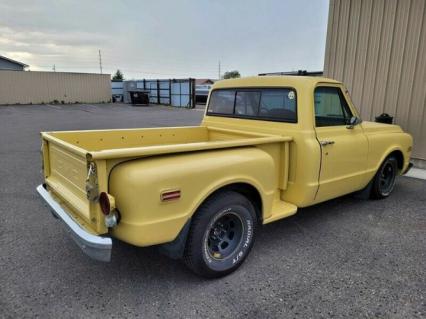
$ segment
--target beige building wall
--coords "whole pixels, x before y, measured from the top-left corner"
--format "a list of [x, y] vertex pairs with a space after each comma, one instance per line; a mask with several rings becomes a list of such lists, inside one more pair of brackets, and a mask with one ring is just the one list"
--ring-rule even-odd
[[97, 103], [110, 101], [111, 97], [111, 90], [110, 75], [106, 74], [96, 74], [53, 72], [19, 71], [14, 71], [0, 70], [0, 105], [5, 104], [33, 104], [50, 103], [56, 100], [60, 103], [74, 103], [78, 102], [83, 103]]
[[394, 121], [413, 135], [414, 139], [413, 157], [424, 161], [417, 161], [422, 165], [426, 164], [426, 0], [330, 0], [328, 24], [324, 69], [325, 76], [337, 79], [344, 82], [351, 94], [354, 103], [360, 111], [363, 120], [374, 120], [375, 116], [384, 112], [394, 116]]

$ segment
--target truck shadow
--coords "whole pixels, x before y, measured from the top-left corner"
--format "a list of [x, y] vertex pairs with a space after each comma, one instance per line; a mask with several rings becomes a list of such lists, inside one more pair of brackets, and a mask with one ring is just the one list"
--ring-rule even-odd
[[[316, 264], [320, 258], [323, 263], [342, 263], [359, 249], [357, 242], [362, 242], [365, 236], [369, 236], [370, 227], [386, 216], [388, 210], [395, 206], [395, 202], [406, 200], [411, 189], [399, 186], [405, 182], [399, 182], [396, 186], [394, 195], [386, 201], [374, 201], [357, 199], [350, 195], [332, 200], [310, 207], [301, 209], [294, 216], [260, 227], [254, 248], [241, 268], [232, 274], [221, 279], [207, 280], [197, 276], [187, 269], [183, 262], [171, 259], [161, 254], [157, 247], [139, 248], [118, 241], [114, 242], [112, 261], [108, 264], [94, 261], [85, 256], [69, 241], [70, 249], [62, 247], [74, 258], [74, 267], [81, 270], [73, 273], [66, 272], [68, 261], [57, 261], [54, 273], [61, 276], [62, 283], [72, 286], [85, 285], [78, 273], [89, 273], [91, 282], [96, 283], [98, 289], [112, 298], [118, 293], [135, 301], [135, 296], [157, 293], [169, 295], [165, 300], [172, 300], [174, 290], [178, 287], [190, 293], [216, 289], [221, 285], [256, 279], [273, 277], [282, 275], [282, 270], [297, 265], [295, 276], [300, 270]], [[109, 287], [115, 287], [111, 293]]]
[[[324, 220], [331, 220], [342, 214], [342, 212], [347, 212], [350, 206], [352, 211], [356, 207], [365, 206], [361, 203], [369, 202], [364, 200], [355, 199], [351, 195], [332, 200], [308, 208], [300, 209], [296, 215], [290, 217], [259, 228], [255, 246], [250, 256], [247, 261], [250, 262], [250, 258], [256, 258], [257, 253], [269, 248], [279, 246], [283, 243], [288, 242], [293, 242], [306, 236], [310, 229], [316, 225], [320, 225]], [[132, 246], [116, 240], [112, 258], [111, 270], [115, 269], [119, 271], [121, 276], [128, 276], [134, 280], [141, 280], [146, 281], [147, 277], [153, 280], [180, 281], [197, 284], [204, 280], [191, 273], [180, 260], [173, 260], [161, 254], [156, 247], [140, 248]]]

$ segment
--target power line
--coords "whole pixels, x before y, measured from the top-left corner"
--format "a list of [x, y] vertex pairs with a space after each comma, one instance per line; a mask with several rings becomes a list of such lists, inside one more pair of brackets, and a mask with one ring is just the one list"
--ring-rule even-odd
[[[137, 65], [140, 67], [165, 67], [169, 68], [187, 70], [192, 68], [213, 71], [213, 70], [217, 71], [217, 66], [212, 65], [211, 61], [207, 60], [203, 61], [194, 61], [191, 57], [191, 62], [188, 64], [188, 60], [182, 61], [178, 58], [167, 59], [149, 59], [137, 57], [128, 58], [117, 56], [110, 56], [108, 53], [108, 63], [113, 65], [126, 63], [132, 65]], [[61, 59], [66, 59], [68, 64], [73, 64], [77, 67], [93, 67], [93, 62], [97, 61], [100, 69], [100, 61], [102, 64], [102, 72], [106, 67], [100, 50], [98, 50], [98, 56], [96, 60], [86, 56], [62, 56]], [[54, 60], [56, 62], [62, 60], [56, 58], [50, 59], [48, 60], [43, 58], [39, 61], [45, 62]], [[223, 66], [221, 63], [221, 69]]]
[[[213, 74], [210, 72], [200, 71], [184, 72], [180, 73], [172, 72], [157, 72], [148, 70], [144, 70], [131, 68], [119, 68], [125, 73], [129, 73], [133, 74], [138, 73], [142, 76], [141, 77], [153, 75], [154, 76], [163, 76], [169, 78], [169, 77], [174, 78], [183, 78], [194, 77], [195, 73], [195, 77], [204, 78], [210, 78]], [[69, 72], [79, 72], [79, 70], [83, 69], [95, 72], [96, 68], [92, 67], [73, 67], [61, 66], [61, 70], [72, 70]], [[52, 69], [48, 66], [44, 66], [38, 65], [36, 67], [47, 69]], [[106, 68], [113, 70], [112, 66]], [[113, 71], [106, 73], [113, 73]], [[105, 67], [103, 64], [103, 70]]]

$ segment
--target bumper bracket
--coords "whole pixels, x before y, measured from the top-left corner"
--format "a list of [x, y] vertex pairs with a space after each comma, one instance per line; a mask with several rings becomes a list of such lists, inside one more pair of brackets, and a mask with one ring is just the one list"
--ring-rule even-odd
[[108, 237], [103, 237], [91, 234], [81, 227], [61, 206], [41, 184], [36, 189], [39, 194], [43, 199], [45, 203], [51, 210], [53, 215], [62, 221], [62, 223], [72, 238], [84, 253], [94, 259], [100, 261], [109, 262], [111, 258], [112, 244], [112, 239]]

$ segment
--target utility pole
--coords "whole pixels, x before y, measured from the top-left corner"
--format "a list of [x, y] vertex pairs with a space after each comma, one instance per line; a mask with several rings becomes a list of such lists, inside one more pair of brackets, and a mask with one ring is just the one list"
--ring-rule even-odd
[[101, 51], [99, 48], [99, 60], [100, 74], [102, 74], [102, 62]]
[[218, 64], [218, 80], [222, 79], [221, 78], [221, 63], [219, 59]]

